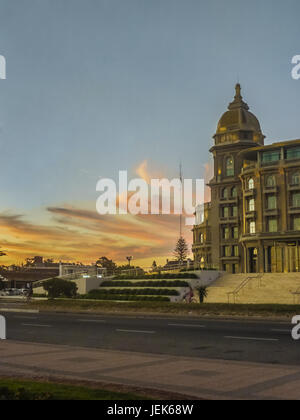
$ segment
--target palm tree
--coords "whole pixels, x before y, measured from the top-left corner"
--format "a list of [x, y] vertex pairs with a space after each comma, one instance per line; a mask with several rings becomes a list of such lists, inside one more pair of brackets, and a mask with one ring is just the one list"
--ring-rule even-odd
[[204, 300], [207, 298], [208, 294], [208, 290], [206, 286], [201, 286], [196, 289], [198, 293], [200, 304], [204, 303]]

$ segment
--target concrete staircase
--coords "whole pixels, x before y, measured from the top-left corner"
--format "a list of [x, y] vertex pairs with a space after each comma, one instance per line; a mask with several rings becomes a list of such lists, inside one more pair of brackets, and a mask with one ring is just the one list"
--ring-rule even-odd
[[[256, 274], [241, 274], [233, 275], [231, 274], [225, 275], [211, 285], [208, 289], [208, 297], [206, 302], [211, 303], [228, 303], [228, 293], [234, 292], [248, 277], [252, 277], [240, 291], [236, 296], [235, 303], [256, 304], [266, 304], [270, 303], [285, 304], [300, 304], [300, 277], [300, 273], [291, 273], [273, 274], [263, 274], [261, 279], [256, 278]], [[234, 301], [233, 294], [229, 297], [232, 304]], [[296, 292], [298, 289], [299, 295], [293, 295], [292, 292]]]

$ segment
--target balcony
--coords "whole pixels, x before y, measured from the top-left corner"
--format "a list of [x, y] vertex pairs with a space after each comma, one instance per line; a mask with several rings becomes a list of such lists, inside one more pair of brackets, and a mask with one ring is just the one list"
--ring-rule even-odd
[[254, 164], [246, 165], [242, 168], [242, 174], [246, 174], [250, 172], [254, 172], [252, 171], [255, 170], [257, 168], [257, 164], [256, 163], [252, 163]]
[[238, 201], [238, 197], [226, 197], [228, 198], [221, 197], [220, 200], [221, 203], [224, 204], [222, 203], [227, 204], [236, 204]]
[[288, 190], [291, 191], [300, 191], [300, 184], [292, 184], [288, 185]]
[[198, 242], [193, 244], [192, 248], [193, 250], [202, 249], [206, 248], [211, 247], [211, 242], [210, 240], [202, 243]]
[[279, 209], [275, 208], [274, 209], [270, 208], [271, 209], [265, 209], [264, 212], [265, 216], [279, 216]]
[[251, 189], [253, 190], [245, 190], [244, 192], [244, 196], [247, 197], [254, 197], [256, 194], [256, 189]]
[[294, 214], [300, 214], [300, 207], [292, 206], [291, 206], [288, 211], [288, 213], [293, 215]]
[[232, 216], [228, 216], [230, 217], [220, 217], [220, 224], [238, 224], [239, 221], [238, 216], [234, 217]]
[[278, 186], [271, 186], [269, 187], [265, 186], [263, 190], [264, 194], [269, 194], [273, 193], [274, 194], [278, 193], [279, 189]]
[[234, 261], [238, 262], [240, 260], [240, 256], [225, 256], [221, 257], [221, 260], [224, 261]]
[[256, 211], [252, 211], [248, 210], [245, 215], [246, 219], [256, 219], [256, 215], [257, 215]]

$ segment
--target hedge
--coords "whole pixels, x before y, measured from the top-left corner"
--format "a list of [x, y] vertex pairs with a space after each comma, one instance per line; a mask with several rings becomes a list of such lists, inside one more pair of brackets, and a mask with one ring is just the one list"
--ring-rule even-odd
[[102, 295], [97, 296], [99, 297], [93, 296], [93, 297], [89, 295], [83, 296], [81, 296], [81, 299], [85, 299], [102, 300], [123, 301], [139, 301], [160, 302], [170, 302], [170, 298], [169, 298], [165, 296], [140, 296], [126, 295], [108, 294], [104, 294]]
[[180, 272], [180, 273], [173, 274], [175, 273], [156, 274], [146, 275], [130, 276], [126, 275], [122, 276], [115, 276], [114, 279], [117, 280], [131, 280], [135, 279], [139, 280], [139, 279], [143, 280], [160, 279], [193, 279], [197, 278], [197, 275], [193, 273], [186, 273]]
[[102, 287], [155, 287], [189, 287], [189, 283], [188, 283], [184, 281], [176, 280], [178, 281], [154, 281], [156, 280], [148, 281], [139, 281], [135, 282], [131, 281], [125, 281], [114, 280], [110, 281], [105, 281], [99, 286]]
[[103, 289], [91, 290], [86, 296], [89, 298], [96, 298], [101, 297], [105, 295], [133, 295], [131, 296], [140, 295], [145, 295], [143, 296], [152, 295], [157, 296], [161, 295], [166, 296], [178, 296], [179, 294], [180, 293], [176, 290], [172, 289], [152, 289], [148, 288], [150, 289]]

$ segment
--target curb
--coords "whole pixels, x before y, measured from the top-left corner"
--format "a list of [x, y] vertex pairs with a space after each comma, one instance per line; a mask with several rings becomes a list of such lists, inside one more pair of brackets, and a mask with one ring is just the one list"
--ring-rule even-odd
[[40, 312], [39, 310], [32, 310], [20, 309], [4, 308], [0, 308], [0, 312], [4, 312], [19, 313], [25, 313], [36, 314]]

